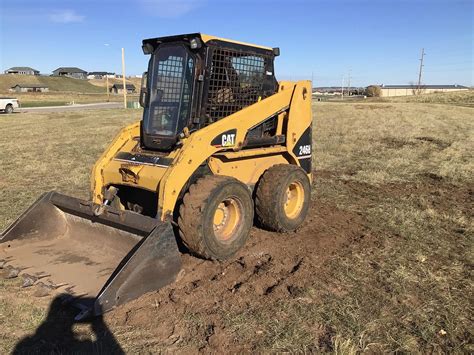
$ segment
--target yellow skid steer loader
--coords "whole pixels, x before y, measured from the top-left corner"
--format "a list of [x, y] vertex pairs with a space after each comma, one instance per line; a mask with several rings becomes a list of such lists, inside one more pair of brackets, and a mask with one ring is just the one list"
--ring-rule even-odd
[[185, 248], [194, 255], [208, 259], [221, 260], [231, 257], [244, 245], [254, 221], [254, 213], [259, 225], [274, 231], [292, 231], [302, 224], [309, 208], [310, 194], [312, 143], [311, 134], [311, 85], [309, 81], [291, 82], [276, 82], [274, 71], [274, 60], [280, 49], [260, 46], [195, 33], [143, 40], [143, 50], [150, 58], [147, 72], [143, 75], [140, 102], [144, 109], [142, 120], [123, 129], [101, 156], [93, 168], [91, 179], [91, 201], [84, 201], [55, 192], [46, 193], [0, 235], [0, 266], [7, 277], [23, 276], [26, 285], [54, 289], [71, 295], [71, 299], [89, 315], [98, 315], [150, 291], [158, 289], [174, 281], [181, 268], [180, 249]]

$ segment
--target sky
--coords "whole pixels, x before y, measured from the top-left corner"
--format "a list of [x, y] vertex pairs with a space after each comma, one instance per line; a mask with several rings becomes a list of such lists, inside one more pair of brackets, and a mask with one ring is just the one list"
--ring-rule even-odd
[[0, 67], [2, 71], [12, 66], [30, 66], [47, 74], [62, 66], [76, 66], [88, 71], [104, 71], [121, 72], [121, 47], [125, 48], [127, 75], [141, 74], [146, 69], [148, 58], [141, 50], [141, 39], [176, 34], [200, 32], [251, 43], [280, 48], [282, 54], [276, 60], [276, 75], [279, 80], [313, 79], [314, 86], [334, 86], [347, 85], [350, 76], [351, 86], [366, 86], [370, 84], [409, 84], [417, 81], [422, 47], [425, 53], [422, 84], [450, 84], [473, 85], [473, 44], [474, 1], [470, 0], [268, 0], [74, 0], [0, 0]]

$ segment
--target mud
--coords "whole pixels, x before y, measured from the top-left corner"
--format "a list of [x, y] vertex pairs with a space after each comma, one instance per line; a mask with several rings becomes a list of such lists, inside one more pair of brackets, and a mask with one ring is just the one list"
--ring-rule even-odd
[[[351, 244], [355, 240], [359, 240], [364, 232], [363, 222], [358, 215], [340, 211], [334, 206], [329, 206], [313, 201], [310, 214], [302, 227], [296, 232], [285, 234], [277, 234], [254, 228], [246, 246], [237, 256], [226, 262], [213, 262], [201, 260], [188, 255], [183, 255], [183, 269], [177, 282], [157, 292], [148, 294], [105, 315], [106, 321], [114, 327], [130, 326], [144, 328], [151, 334], [160, 345], [169, 349], [187, 344], [196, 344], [194, 350], [228, 349], [233, 351], [252, 350], [252, 344], [242, 344], [228, 328], [229, 325], [222, 310], [232, 309], [234, 313], [244, 312], [256, 305], [268, 305], [269, 310], [283, 300], [290, 298], [298, 299], [302, 302], [314, 302], [314, 298], [310, 301], [305, 296], [305, 290], [318, 279], [317, 270], [335, 253]], [[194, 327], [190, 328], [189, 316], [197, 315], [198, 320]], [[321, 332], [322, 339], [327, 336], [326, 332]]]

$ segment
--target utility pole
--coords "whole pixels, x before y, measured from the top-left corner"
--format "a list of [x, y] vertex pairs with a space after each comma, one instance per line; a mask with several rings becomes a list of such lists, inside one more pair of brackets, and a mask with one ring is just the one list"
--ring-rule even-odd
[[343, 99], [344, 95], [344, 75], [342, 76], [341, 89], [341, 100]]
[[348, 96], [350, 96], [351, 90], [351, 69], [349, 69], [348, 82]]
[[106, 84], [107, 98], [107, 102], [111, 101], [110, 100], [110, 96], [109, 87], [108, 73], [106, 73]]
[[124, 48], [122, 48], [122, 77], [123, 89], [123, 93], [124, 107], [126, 110], [127, 106], [127, 93], [126, 86], [125, 61]]
[[421, 90], [421, 85], [422, 71], [424, 64], [423, 66], [424, 54], [425, 56], [424, 48], [422, 48], [420, 62], [419, 72], [418, 79], [417, 90], [417, 94], [420, 94]]

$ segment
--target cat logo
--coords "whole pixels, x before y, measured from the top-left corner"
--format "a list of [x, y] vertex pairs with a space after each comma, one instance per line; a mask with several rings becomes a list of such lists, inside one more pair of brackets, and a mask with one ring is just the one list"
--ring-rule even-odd
[[223, 134], [222, 137], [222, 142], [221, 146], [223, 147], [227, 147], [234, 146], [235, 144], [235, 134]]
[[232, 129], [224, 132], [218, 135], [211, 141], [211, 145], [215, 146], [216, 147], [226, 147], [226, 148], [235, 146], [236, 144], [236, 139], [237, 131], [236, 129]]

